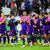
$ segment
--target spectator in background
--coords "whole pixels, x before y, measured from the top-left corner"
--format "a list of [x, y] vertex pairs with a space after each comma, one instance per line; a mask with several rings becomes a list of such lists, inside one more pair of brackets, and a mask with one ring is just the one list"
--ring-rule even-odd
[[40, 13], [39, 8], [39, 4], [35, 1], [33, 1], [33, 11], [37, 13]]
[[11, 7], [11, 3], [7, 2], [6, 1], [6, 5], [9, 9]]
[[5, 6], [5, 0], [2, 0], [2, 6]]
[[48, 5], [50, 5], [50, 0], [48, 0]]
[[[39, 13], [43, 11], [47, 11], [45, 10], [49, 7], [47, 6], [50, 5], [50, 0], [0, 0], [0, 11], [1, 13], [1, 8], [4, 6], [8, 6], [6, 7], [11, 8], [12, 12], [11, 10], [11, 13], [14, 13], [14, 11], [18, 11], [19, 13], [20, 15], [21, 13], [21, 9], [22, 11], [25, 10], [28, 12], [26, 13], [31, 13], [33, 11], [37, 13]], [[23, 1], [24, 1], [24, 2], [23, 3]]]
[[33, 3], [33, 0], [28, 0], [30, 1], [30, 5], [34, 4]]
[[50, 11], [50, 7], [49, 5], [46, 11], [47, 11], [48, 14]]
[[13, 0], [11, 3], [11, 14], [14, 14], [14, 11], [17, 11], [17, 5]]
[[13, 1], [11, 0], [5, 0], [5, 2], [8, 2], [9, 4]]
[[0, 4], [1, 8], [3, 6], [5, 6], [5, 0], [0, 0]]
[[17, 7], [18, 11], [20, 10], [21, 6], [21, 0], [16, 0]]
[[25, 11], [26, 9], [27, 13], [30, 13], [32, 9], [32, 5], [30, 5], [30, 1], [28, 0], [26, 0], [25, 3]]
[[25, 2], [24, 0], [21, 4], [21, 14], [24, 10], [25, 12]]
[[0, 0], [0, 13], [1, 13], [2, 1], [3, 0]]
[[0, 0], [0, 6], [1, 8], [2, 1], [3, 0]]
[[11, 8], [13, 8], [17, 5], [16, 4], [13, 0], [11, 3]]
[[44, 8], [45, 11], [48, 7], [48, 0], [40, 0], [42, 5]]

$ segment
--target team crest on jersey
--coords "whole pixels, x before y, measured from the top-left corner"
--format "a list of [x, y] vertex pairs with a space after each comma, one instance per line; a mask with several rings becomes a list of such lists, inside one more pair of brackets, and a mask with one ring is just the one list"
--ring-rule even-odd
[[47, 32], [50, 33], [50, 30]]
[[42, 21], [40, 21], [40, 26], [42, 26]]

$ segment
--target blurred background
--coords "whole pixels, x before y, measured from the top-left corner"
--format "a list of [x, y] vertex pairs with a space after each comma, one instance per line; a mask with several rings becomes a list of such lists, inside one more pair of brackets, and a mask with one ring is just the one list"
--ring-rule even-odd
[[49, 9], [50, 11], [50, 0], [0, 0], [0, 14], [2, 11], [2, 7], [10, 8], [11, 10], [10, 14], [11, 13], [12, 15], [15, 11], [17, 13], [18, 12], [21, 16], [22, 11], [26, 11], [28, 13], [34, 12], [38, 13], [49, 12], [50, 12]]

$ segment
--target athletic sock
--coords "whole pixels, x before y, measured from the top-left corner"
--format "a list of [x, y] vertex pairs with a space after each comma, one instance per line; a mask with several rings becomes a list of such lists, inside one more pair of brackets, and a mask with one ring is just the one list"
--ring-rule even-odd
[[8, 45], [10, 42], [9, 36], [7, 36], [7, 37], [8, 41]]
[[44, 39], [44, 43], [47, 43], [47, 39], [45, 37]]
[[3, 44], [7, 43], [6, 42], [6, 37], [3, 37]]
[[1, 43], [1, 36], [0, 38], [0, 45]]
[[39, 42], [41, 43], [41, 35], [39, 38]]
[[25, 39], [23, 37], [22, 41], [23, 39], [23, 45], [25, 45]]
[[11, 39], [11, 42], [14, 43], [14, 39]]
[[31, 41], [30, 38], [26, 39], [28, 40], [28, 46]]

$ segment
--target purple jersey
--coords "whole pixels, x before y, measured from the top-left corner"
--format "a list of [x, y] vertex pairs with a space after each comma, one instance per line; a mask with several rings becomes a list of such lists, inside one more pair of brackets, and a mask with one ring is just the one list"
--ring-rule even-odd
[[1, 18], [0, 16], [0, 22], [2, 22], [4, 18]]
[[[5, 23], [1, 23], [3, 24], [0, 24], [0, 32], [1, 34], [5, 34], [6, 28], [6, 27]], [[0, 22], [1, 22], [6, 18], [1, 18], [0, 16]]]
[[48, 34], [47, 31], [49, 28], [46, 21], [47, 19], [47, 17], [45, 17], [43, 18], [44, 24], [44, 28], [43, 26], [44, 34]]
[[33, 18], [33, 24], [34, 22], [33, 27], [36, 28], [38, 27], [38, 18], [36, 19], [37, 18]]
[[38, 22], [38, 28], [43, 28], [43, 19], [39, 19]]
[[34, 30], [34, 34], [37, 34], [38, 32], [38, 18], [33, 18], [33, 22], [34, 22], [33, 26]]
[[49, 18], [48, 16], [47, 21], [50, 22], [50, 17]]
[[45, 17], [43, 18], [44, 24], [45, 27], [46, 25], [46, 23], [47, 17]]
[[9, 23], [10, 29], [10, 36], [15, 36], [16, 35], [15, 24], [15, 19], [11, 19]]
[[31, 35], [34, 30], [33, 27], [34, 26], [30, 24], [30, 26], [29, 24], [27, 28], [28, 30], [28, 34], [26, 35]]
[[27, 28], [28, 26], [26, 22], [24, 22], [21, 24], [22, 26], [21, 34], [26, 35], [27, 31]]
[[28, 30], [28, 26], [30, 22], [30, 18], [27, 16], [23, 16], [22, 18], [21, 16], [21, 21], [22, 25], [21, 23], [22, 27], [21, 34], [26, 35], [29, 29]]

